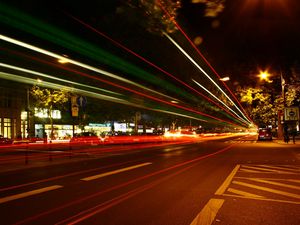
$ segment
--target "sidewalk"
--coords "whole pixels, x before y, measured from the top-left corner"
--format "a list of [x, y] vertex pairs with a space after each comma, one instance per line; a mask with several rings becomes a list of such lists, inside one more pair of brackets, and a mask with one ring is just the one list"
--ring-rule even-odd
[[300, 136], [296, 136], [295, 140], [295, 144], [294, 144], [292, 139], [290, 136], [290, 139], [288, 143], [285, 143], [283, 139], [279, 139], [275, 137], [273, 137], [273, 142], [280, 144], [295, 146], [300, 146]]

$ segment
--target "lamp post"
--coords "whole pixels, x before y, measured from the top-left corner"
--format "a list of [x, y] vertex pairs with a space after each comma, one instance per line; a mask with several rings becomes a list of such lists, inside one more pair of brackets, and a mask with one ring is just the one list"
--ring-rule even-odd
[[26, 103], [27, 119], [27, 127], [26, 129], [27, 133], [27, 137], [30, 137], [30, 101], [29, 103], [30, 99], [29, 97], [30, 95], [30, 90], [28, 86], [26, 89]]

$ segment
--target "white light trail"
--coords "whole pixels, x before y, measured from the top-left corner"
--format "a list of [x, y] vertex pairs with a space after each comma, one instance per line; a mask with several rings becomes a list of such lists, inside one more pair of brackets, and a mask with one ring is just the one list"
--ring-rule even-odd
[[194, 61], [192, 57], [187, 54], [181, 47], [181, 46], [174, 41], [167, 33], [164, 33], [165, 36], [181, 51], [196, 67], [212, 82], [224, 95], [235, 107], [247, 121], [251, 124], [251, 120], [250, 122], [247, 117], [244, 114], [231, 99], [219, 86], [202, 68]]
[[[3, 63], [0, 62], [0, 66], [3, 67], [16, 70], [19, 71], [36, 75], [46, 78], [47, 78], [59, 81], [67, 83], [74, 85], [80, 86], [92, 89], [99, 91], [101, 91], [106, 92], [111, 94], [122, 95], [122, 94], [111, 91], [104, 89], [96, 87], [83, 84], [67, 80], [66, 80], [59, 78], [46, 74], [31, 70], [26, 69], [24, 68], [18, 67], [11, 65]], [[43, 81], [36, 80], [40, 83]]]
[[233, 110], [229, 107], [222, 101], [207, 89], [199, 83], [193, 79], [191, 80], [194, 82], [203, 89], [207, 92], [218, 101], [232, 112], [238, 117], [238, 119], [247, 124], [248, 122], [242, 118]]
[[40, 48], [26, 43], [0, 34], [0, 39], [10, 43], [38, 52], [43, 54], [58, 59], [56, 60], [61, 60], [66, 61], [71, 64], [90, 70], [101, 74], [118, 80], [138, 87], [148, 91], [168, 98], [172, 100], [174, 100], [174, 98], [161, 93], [148, 88], [144, 86], [131, 81], [111, 73], [91, 66], [62, 56], [57, 54]]
[[[38, 85], [46, 88], [57, 89], [62, 90], [62, 89], [76, 93], [89, 97], [95, 98], [112, 102], [118, 103], [135, 107], [140, 108], [142, 108], [150, 110], [179, 116], [188, 118], [193, 119], [204, 122], [209, 122], [206, 120], [191, 116], [166, 110], [159, 109], [147, 107], [130, 102], [126, 100], [101, 94], [88, 91], [80, 89], [62, 85], [49, 82], [45, 81], [42, 82]], [[18, 75], [13, 74], [0, 71], [0, 78], [32, 85], [36, 84], [37, 80], [32, 78], [29, 78]]]
[[[58, 84], [50, 82], [44, 81], [38, 84], [40, 86], [48, 88], [61, 90], [63, 89], [72, 92], [85, 95], [85, 96], [94, 97], [105, 100], [116, 102], [125, 101], [122, 99], [105, 95], [84, 90], [76, 88]], [[0, 78], [1, 78], [18, 82], [20, 82], [33, 85], [36, 84], [37, 80], [32, 78], [29, 78], [13, 74], [4, 72], [0, 72]]]

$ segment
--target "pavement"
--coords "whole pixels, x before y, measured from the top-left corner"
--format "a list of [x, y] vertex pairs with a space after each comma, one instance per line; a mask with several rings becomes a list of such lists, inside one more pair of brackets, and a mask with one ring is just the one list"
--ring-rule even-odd
[[293, 143], [293, 141], [291, 137], [290, 138], [289, 142], [288, 143], [284, 142], [284, 141], [283, 139], [279, 139], [275, 137], [273, 137], [273, 142], [280, 144], [289, 145], [293, 146], [292, 145], [300, 146], [300, 136], [296, 136], [295, 141], [295, 143]]

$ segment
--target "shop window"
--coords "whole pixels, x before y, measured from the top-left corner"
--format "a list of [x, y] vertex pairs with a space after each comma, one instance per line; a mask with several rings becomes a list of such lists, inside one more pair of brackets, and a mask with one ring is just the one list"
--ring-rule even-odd
[[9, 118], [4, 118], [3, 121], [3, 136], [6, 137], [11, 138], [11, 119]]

